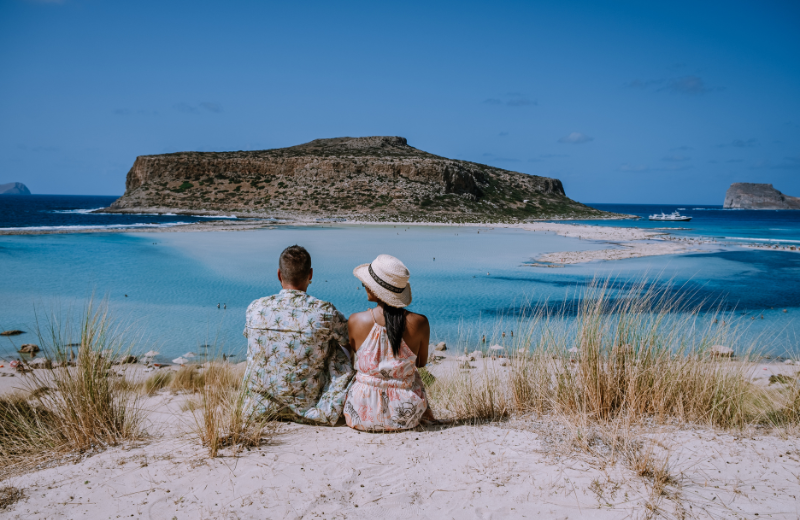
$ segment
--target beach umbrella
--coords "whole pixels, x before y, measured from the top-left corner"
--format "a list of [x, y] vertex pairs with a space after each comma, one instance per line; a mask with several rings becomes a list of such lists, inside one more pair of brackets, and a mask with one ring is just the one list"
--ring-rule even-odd
[[150, 358], [155, 356], [159, 354], [158, 352], [151, 350], [150, 350], [141, 357], [148, 358]]
[[504, 350], [505, 347], [504, 347], [500, 345], [496, 344], [489, 347], [489, 350], [497, 351]]
[[180, 358], [173, 359], [172, 362], [176, 364], [183, 365], [188, 363], [190, 361], [182, 357], [178, 357]]
[[192, 358], [196, 357], [196, 354], [192, 352], [187, 352], [181, 357], [188, 358]]

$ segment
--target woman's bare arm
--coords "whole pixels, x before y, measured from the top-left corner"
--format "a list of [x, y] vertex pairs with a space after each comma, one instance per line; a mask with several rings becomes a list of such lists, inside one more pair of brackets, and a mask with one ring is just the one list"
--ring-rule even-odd
[[424, 315], [416, 314], [407, 316], [407, 325], [412, 336], [416, 341], [417, 346], [416, 353], [417, 357], [416, 366], [420, 368], [426, 365], [428, 357], [428, 348], [430, 336], [430, 327], [427, 319]]

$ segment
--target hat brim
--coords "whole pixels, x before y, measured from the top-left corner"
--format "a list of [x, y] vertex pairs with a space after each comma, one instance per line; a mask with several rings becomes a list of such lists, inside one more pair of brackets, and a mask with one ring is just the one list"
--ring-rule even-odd
[[409, 282], [401, 293], [397, 293], [387, 290], [376, 282], [371, 276], [368, 269], [370, 264], [368, 263], [357, 266], [353, 271], [354, 276], [360, 280], [374, 294], [384, 303], [393, 307], [403, 308], [411, 304], [412, 298], [411, 287]]

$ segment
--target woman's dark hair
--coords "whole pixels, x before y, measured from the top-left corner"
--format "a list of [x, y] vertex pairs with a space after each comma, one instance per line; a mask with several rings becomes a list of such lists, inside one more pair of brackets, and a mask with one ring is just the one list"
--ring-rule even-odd
[[394, 307], [384, 304], [383, 310], [387, 333], [394, 357], [398, 357], [406, 322], [406, 318], [405, 309]]

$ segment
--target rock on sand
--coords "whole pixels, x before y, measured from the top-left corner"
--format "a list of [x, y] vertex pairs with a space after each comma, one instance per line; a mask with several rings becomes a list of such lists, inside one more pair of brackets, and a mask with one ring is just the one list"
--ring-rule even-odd
[[733, 349], [720, 345], [713, 345], [709, 350], [710, 354], [715, 357], [733, 357], [734, 353]]

